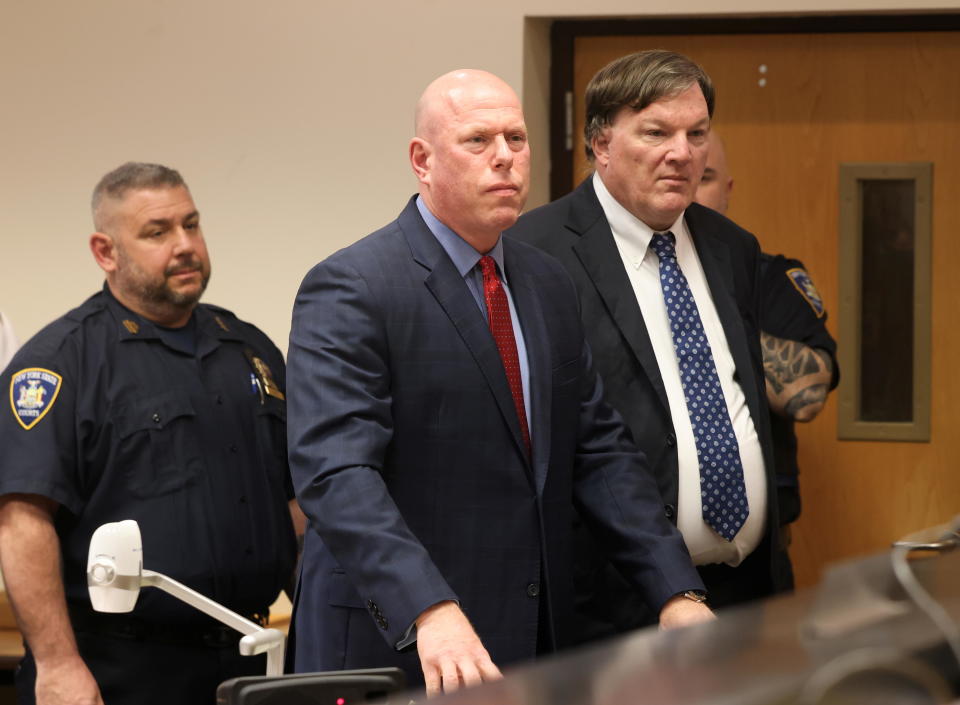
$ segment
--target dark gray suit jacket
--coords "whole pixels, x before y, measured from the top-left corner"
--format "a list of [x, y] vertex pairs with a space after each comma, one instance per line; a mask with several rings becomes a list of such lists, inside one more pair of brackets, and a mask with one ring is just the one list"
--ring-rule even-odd
[[[556, 257], [572, 276], [580, 297], [582, 318], [596, 368], [603, 380], [607, 400], [622, 414], [636, 442], [650, 462], [663, 498], [663, 514], [675, 523], [678, 491], [678, 459], [674, 431], [664, 385], [642, 314], [590, 177], [570, 194], [525, 215], [505, 235], [536, 246]], [[768, 484], [767, 539], [756, 549], [761, 552], [759, 595], [773, 593], [774, 556], [777, 550], [776, 488], [759, 335], [759, 245], [752, 235], [711, 209], [693, 203], [684, 213], [734, 360], [737, 378], [742, 388], [761, 442]], [[589, 583], [591, 573], [597, 569], [589, 542], [577, 567], [583, 578], [578, 597], [584, 604], [611, 605], [624, 603], [625, 596], [585, 594], [603, 588]], [[621, 621], [617, 631], [639, 626], [648, 620], [649, 614], [633, 619], [627, 609], [613, 619]], [[752, 572], [750, 579], [753, 592], [757, 578]]]
[[567, 643], [573, 602], [571, 528], [574, 505], [609, 548], [611, 555], [656, 610], [674, 593], [700, 583], [676, 529], [664, 518], [655, 482], [619, 417], [605, 402], [584, 341], [573, 283], [558, 262], [522, 242], [504, 241], [505, 269], [524, 334], [529, 359], [533, 463], [527, 461], [506, 376], [484, 316], [455, 267], [410, 201], [398, 220], [317, 265], [305, 278], [295, 302], [288, 363], [288, 425], [291, 469], [298, 498], [310, 520], [295, 605], [291, 651], [297, 671], [400, 665], [416, 683], [421, 678], [416, 654], [397, 654], [393, 647], [422, 610], [441, 600], [457, 599], [498, 665], [535, 656], [540, 615], [550, 620], [558, 643]]

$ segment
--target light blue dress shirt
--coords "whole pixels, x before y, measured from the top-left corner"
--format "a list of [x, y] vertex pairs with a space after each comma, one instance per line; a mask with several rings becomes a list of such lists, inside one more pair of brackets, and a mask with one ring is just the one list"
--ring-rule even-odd
[[[484, 253], [479, 253], [468, 243], [438, 219], [429, 209], [418, 195], [416, 205], [427, 226], [437, 239], [463, 278], [486, 319], [487, 315], [483, 284], [482, 272], [478, 264]], [[502, 235], [494, 247], [487, 254], [495, 260], [508, 303], [520, 367], [524, 401], [527, 418], [527, 425], [532, 439], [535, 429], [532, 428], [529, 383], [529, 364], [521, 325], [505, 273]]]

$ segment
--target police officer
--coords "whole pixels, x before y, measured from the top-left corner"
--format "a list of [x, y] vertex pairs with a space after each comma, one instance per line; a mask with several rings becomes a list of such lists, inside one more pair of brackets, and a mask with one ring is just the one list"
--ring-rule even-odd
[[263, 659], [238, 656], [239, 635], [158, 590], [144, 589], [132, 614], [94, 614], [87, 593], [85, 573], [90, 534], [103, 523], [135, 518], [141, 528], [145, 567], [168, 575], [251, 619], [264, 614], [292, 573], [296, 553], [285, 439], [284, 363], [281, 354], [262, 332], [220, 307], [198, 303], [210, 276], [210, 263], [193, 197], [178, 172], [157, 164], [127, 163], [103, 177], [92, 195], [95, 231], [89, 242], [94, 258], [107, 275], [103, 290], [42, 330], [21, 349], [1, 379], [11, 398], [0, 418], [0, 553], [9, 595], [28, 650], [16, 677], [19, 702], [47, 703], [213, 703], [218, 682], [237, 675], [264, 673]]
[[[827, 314], [822, 300], [802, 262], [782, 256], [761, 253], [761, 336], [767, 396], [772, 413], [771, 420], [782, 545], [785, 549], [790, 541], [789, 524], [797, 520], [800, 513], [798, 450], [795, 422], [807, 422], [815, 418], [824, 405], [827, 394], [839, 384], [839, 370], [836, 359], [836, 343], [826, 328]], [[718, 134], [711, 131], [707, 164], [695, 200], [722, 213], [726, 212], [733, 183], [727, 164], [723, 143]], [[778, 590], [792, 589], [794, 582], [792, 568], [785, 552], [780, 552], [775, 574]]]

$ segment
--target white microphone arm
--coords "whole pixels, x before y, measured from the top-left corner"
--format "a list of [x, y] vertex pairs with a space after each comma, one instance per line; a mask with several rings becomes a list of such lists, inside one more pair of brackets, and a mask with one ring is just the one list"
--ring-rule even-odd
[[142, 543], [138, 523], [132, 519], [102, 525], [93, 534], [89, 548], [87, 575], [88, 589], [94, 610], [101, 612], [122, 613], [133, 611], [141, 586], [156, 587], [244, 635], [239, 641], [240, 655], [249, 656], [267, 652], [267, 676], [278, 676], [283, 674], [285, 635], [276, 629], [262, 627], [173, 579], [159, 573], [143, 569]]

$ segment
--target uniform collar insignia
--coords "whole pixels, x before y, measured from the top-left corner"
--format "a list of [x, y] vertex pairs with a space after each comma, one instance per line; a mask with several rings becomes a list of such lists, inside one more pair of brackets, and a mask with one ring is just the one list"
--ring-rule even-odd
[[130, 334], [136, 335], [139, 331], [139, 324], [132, 320], [128, 319], [124, 319], [122, 322], [123, 325]]

